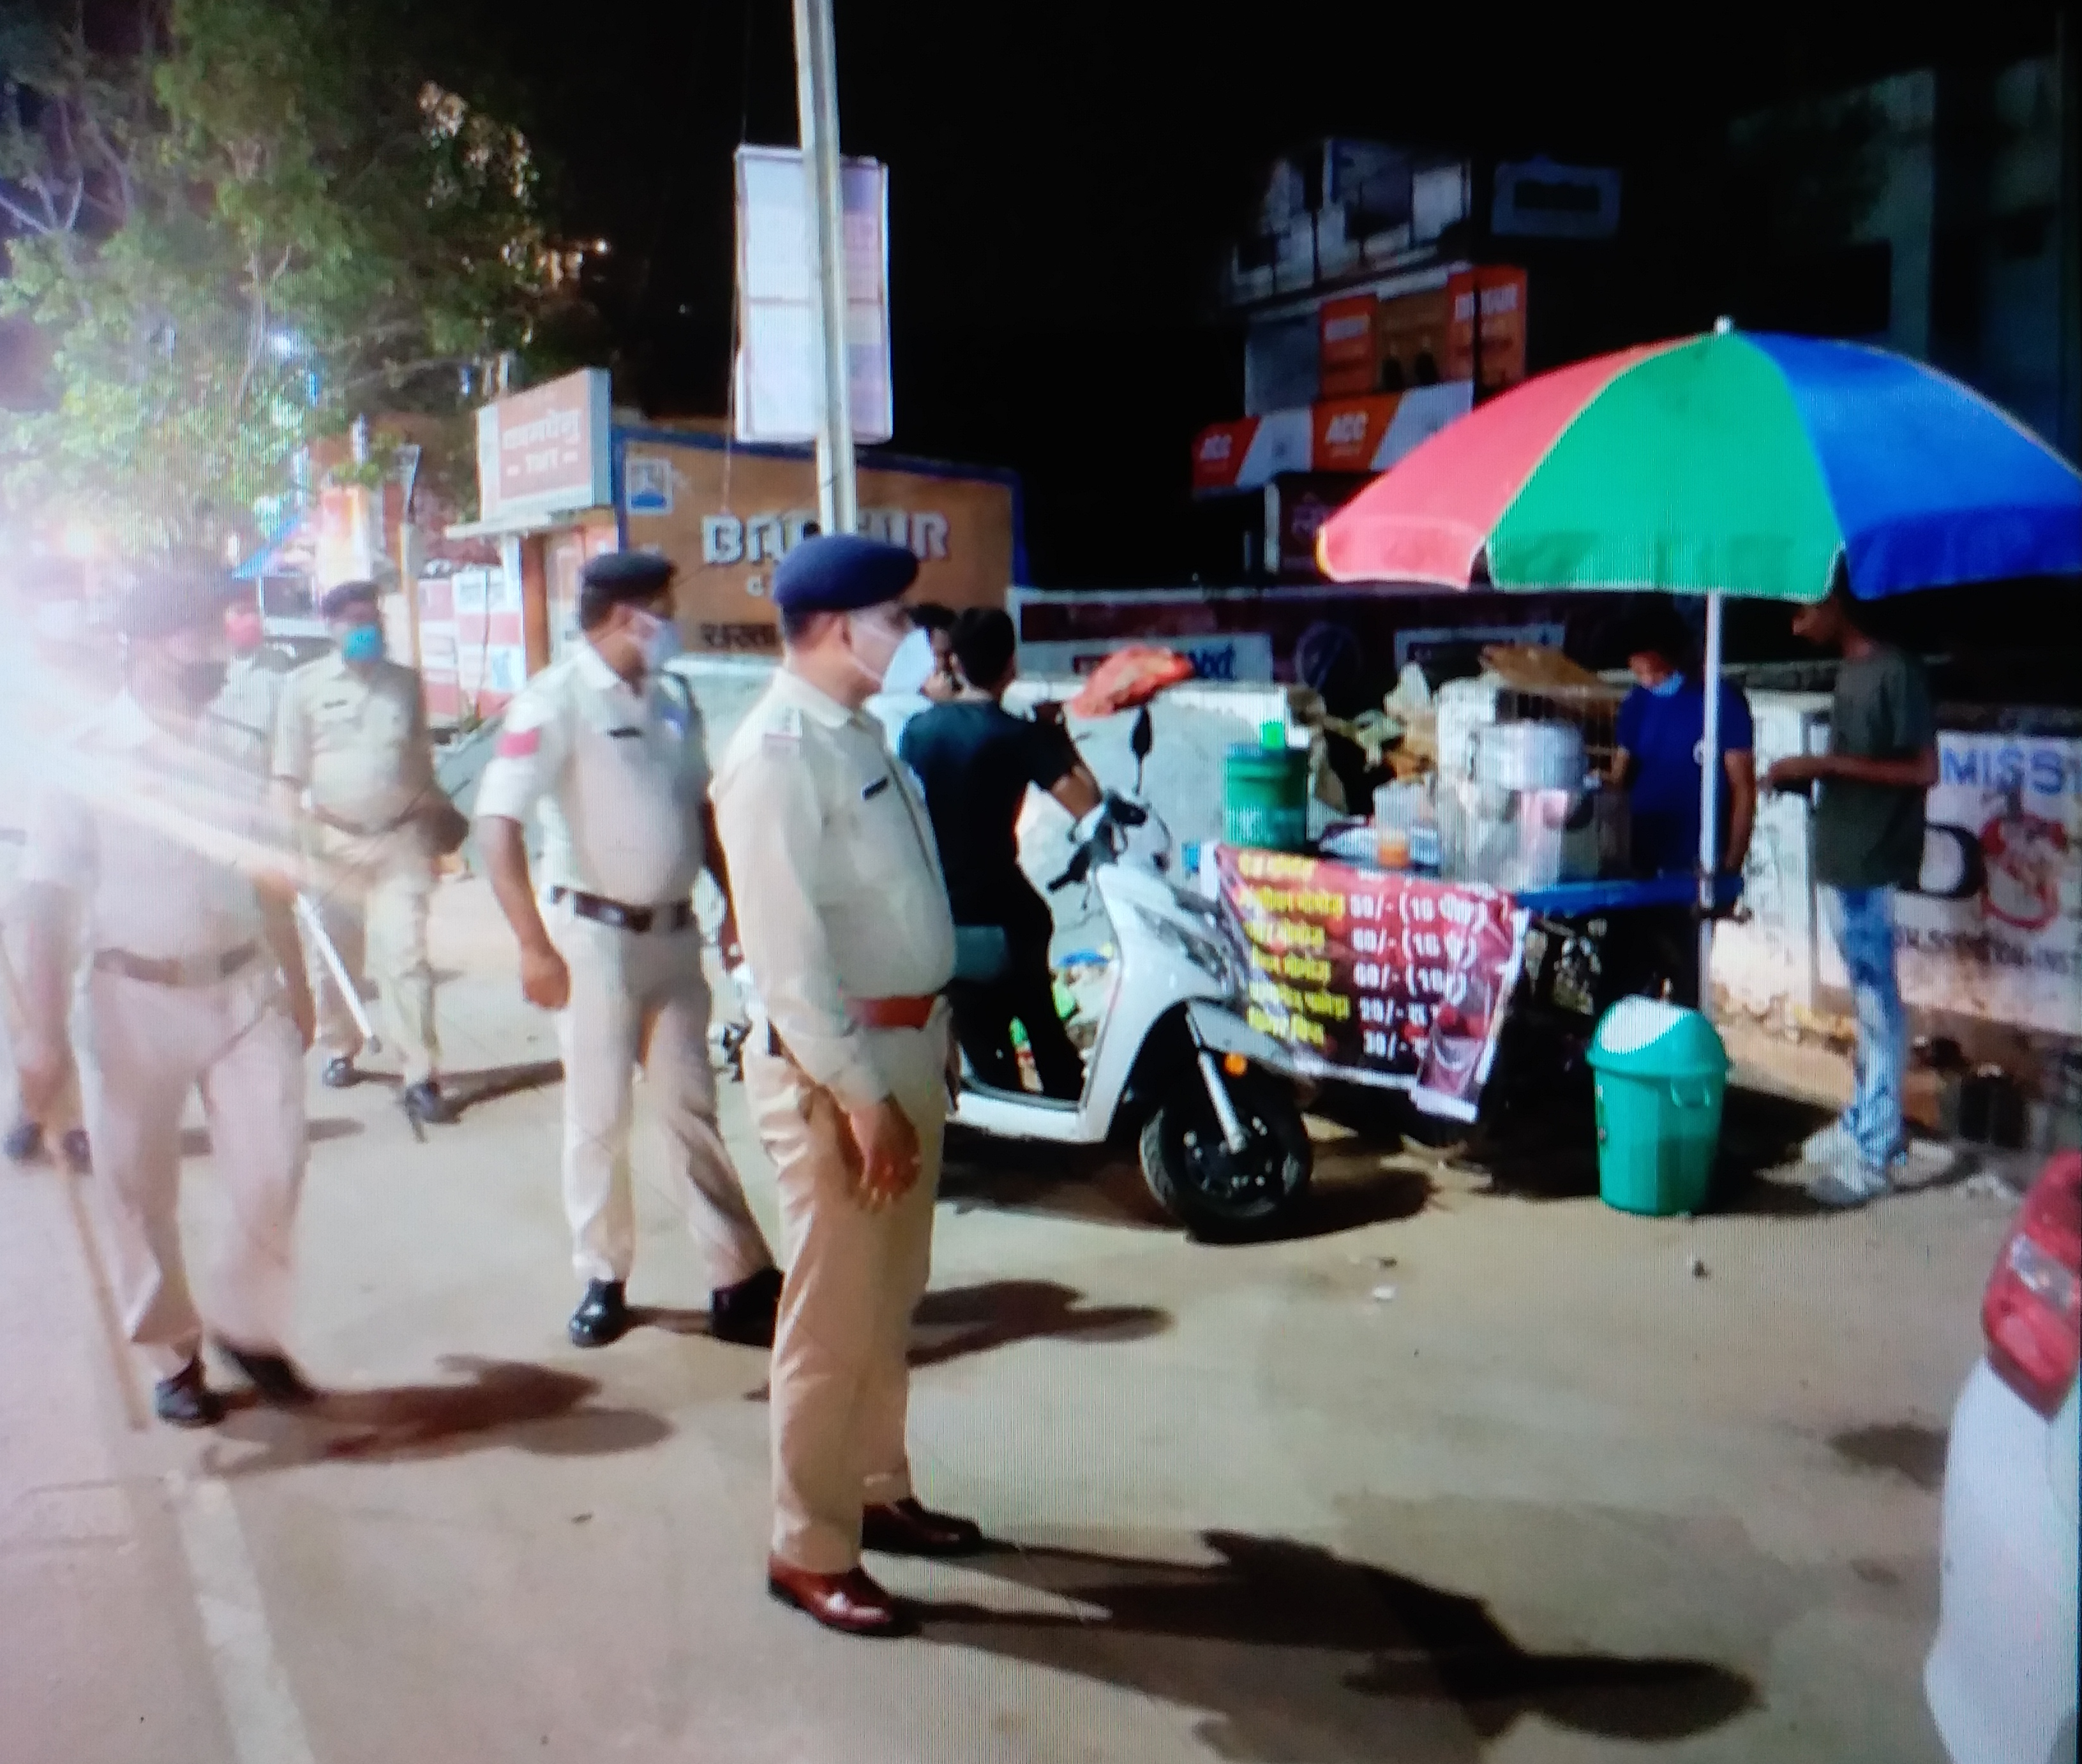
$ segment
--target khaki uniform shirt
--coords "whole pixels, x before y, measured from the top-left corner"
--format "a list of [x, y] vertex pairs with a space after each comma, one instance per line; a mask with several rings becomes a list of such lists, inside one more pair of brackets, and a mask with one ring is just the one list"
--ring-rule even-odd
[[193, 960], [227, 954], [261, 939], [264, 922], [252, 877], [284, 859], [281, 831], [267, 810], [264, 781], [236, 756], [175, 734], [155, 723], [127, 693], [91, 722], [57, 761], [32, 817], [20, 879], [58, 886], [83, 905], [82, 942], [86, 950], [118, 949], [152, 960]]
[[784, 667], [731, 740], [713, 789], [719, 833], [728, 859], [740, 933], [764, 1013], [796, 1063], [810, 1078], [855, 1107], [888, 1095], [890, 1087], [875, 1064], [870, 1038], [848, 1015], [846, 1000], [936, 995], [951, 979], [955, 954], [954, 925], [927, 812], [904, 768], [889, 755], [880, 725], [866, 714], [850, 711]]
[[289, 679], [289, 670], [275, 663], [275, 658], [264, 648], [251, 655], [232, 658], [227, 667], [224, 685], [211, 709], [214, 717], [247, 734], [259, 745], [263, 770], [272, 764], [279, 709]]
[[498, 745], [478, 785], [474, 812], [523, 823], [539, 809], [545, 841], [540, 881], [641, 908], [688, 900], [706, 861], [703, 824], [710, 774], [702, 720], [685, 682], [651, 675], [634, 688], [606, 663], [590, 643], [581, 641], [568, 655], [530, 680], [507, 709]]
[[273, 776], [307, 790], [318, 817], [360, 833], [387, 830], [427, 802], [434, 784], [432, 739], [425, 721], [418, 676], [412, 669], [386, 660], [364, 668], [351, 667], [336, 653], [307, 664], [290, 676], [281, 699], [273, 749]]

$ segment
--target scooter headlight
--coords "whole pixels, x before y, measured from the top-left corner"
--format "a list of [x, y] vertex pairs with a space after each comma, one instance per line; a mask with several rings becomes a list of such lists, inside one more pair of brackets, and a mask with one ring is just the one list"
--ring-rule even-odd
[[1224, 987], [1233, 991], [1238, 987], [1238, 976], [1233, 954], [1216, 926], [1203, 932], [1153, 909], [1137, 904], [1135, 910], [1145, 925], [1161, 941], [1170, 946], [1195, 966], [1220, 978]]

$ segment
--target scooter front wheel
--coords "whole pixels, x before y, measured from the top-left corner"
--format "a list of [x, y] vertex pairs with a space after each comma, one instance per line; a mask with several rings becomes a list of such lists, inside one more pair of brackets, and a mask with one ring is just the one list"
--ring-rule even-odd
[[1246, 1142], [1239, 1151], [1230, 1148], [1197, 1071], [1182, 1076], [1142, 1130], [1139, 1156], [1146, 1185], [1155, 1200], [1196, 1240], [1212, 1243], [1238, 1243], [1275, 1237], [1289, 1229], [1305, 1200], [1313, 1168], [1313, 1147], [1291, 1086], [1256, 1072], [1229, 1082], [1229, 1094]]

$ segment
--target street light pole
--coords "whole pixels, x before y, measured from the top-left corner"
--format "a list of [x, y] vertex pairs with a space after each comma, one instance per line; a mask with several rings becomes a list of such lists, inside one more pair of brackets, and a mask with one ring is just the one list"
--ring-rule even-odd
[[820, 530], [828, 533], [851, 533], [858, 527], [858, 500], [847, 349], [847, 298], [835, 53], [831, 0], [794, 0], [794, 26], [797, 60], [799, 131], [805, 169], [809, 256], [813, 295], [819, 317], [819, 381], [822, 388], [816, 448]]

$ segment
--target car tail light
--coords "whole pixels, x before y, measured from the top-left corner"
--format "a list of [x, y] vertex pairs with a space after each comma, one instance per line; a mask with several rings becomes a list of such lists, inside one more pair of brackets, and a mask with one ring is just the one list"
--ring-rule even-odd
[[2059, 1411], [2082, 1357], [2082, 1153], [2067, 1152], [2051, 1159], [2025, 1198], [1987, 1286], [1982, 1313], [1990, 1362], [1996, 1373], [2033, 1408], [2050, 1418]]

